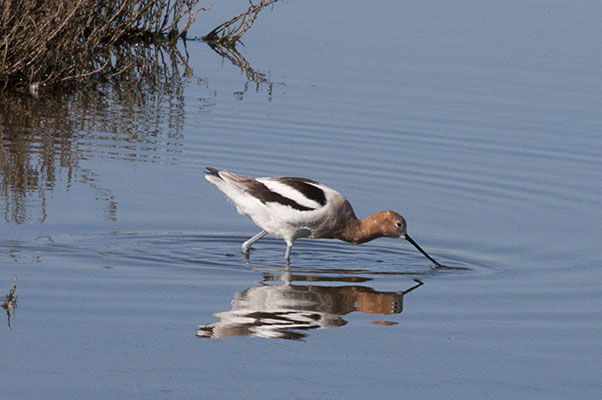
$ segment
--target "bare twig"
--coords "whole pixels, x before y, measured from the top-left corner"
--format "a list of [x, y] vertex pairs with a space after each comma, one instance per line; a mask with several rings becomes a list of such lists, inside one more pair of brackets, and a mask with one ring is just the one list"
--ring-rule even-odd
[[257, 4], [251, 3], [249, 9], [228, 21], [221, 24], [206, 35], [201, 38], [206, 41], [224, 46], [231, 47], [241, 38], [244, 33], [250, 29], [261, 10], [267, 6], [276, 2], [278, 0], [262, 0]]
[[12, 330], [11, 323], [11, 317], [14, 313], [14, 311], [17, 307], [17, 300], [18, 296], [15, 295], [17, 278], [16, 275], [14, 278], [12, 287], [11, 287], [8, 295], [6, 296], [2, 306], [5, 310], [7, 314], [8, 322], [8, 327]]

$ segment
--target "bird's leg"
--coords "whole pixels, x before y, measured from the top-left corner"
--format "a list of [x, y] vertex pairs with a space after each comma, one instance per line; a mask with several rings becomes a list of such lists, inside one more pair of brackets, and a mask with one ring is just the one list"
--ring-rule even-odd
[[285, 259], [287, 264], [289, 264], [290, 260], [290, 256], [292, 247], [293, 246], [293, 242], [290, 242], [290, 244], [287, 240], [287, 246], [285, 254]]
[[242, 249], [243, 253], [248, 254], [248, 253], [250, 249], [251, 245], [269, 233], [265, 231], [261, 231], [242, 244]]

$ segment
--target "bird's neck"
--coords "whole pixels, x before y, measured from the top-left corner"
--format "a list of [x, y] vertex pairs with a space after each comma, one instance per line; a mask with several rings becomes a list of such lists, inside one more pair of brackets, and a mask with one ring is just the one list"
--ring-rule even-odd
[[361, 244], [378, 238], [383, 236], [381, 225], [383, 217], [383, 212], [379, 212], [361, 220], [356, 219], [348, 224], [339, 234], [338, 239], [355, 244]]

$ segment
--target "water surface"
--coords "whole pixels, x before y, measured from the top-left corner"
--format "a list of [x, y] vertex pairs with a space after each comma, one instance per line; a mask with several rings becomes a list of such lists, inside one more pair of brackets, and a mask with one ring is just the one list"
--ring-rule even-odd
[[[279, 3], [262, 13], [237, 53], [217, 53], [201, 41], [190, 41], [181, 49], [193, 74], [167, 70], [153, 80], [67, 94], [8, 95], [0, 99], [1, 165], [0, 296], [6, 295], [17, 275], [17, 308], [2, 331], [0, 374], [6, 398], [282, 398], [353, 398], [403, 396], [411, 398], [599, 398], [602, 325], [601, 248], [602, 149], [600, 8], [597, 4], [465, 2], [459, 5], [436, 2], [322, 5], [319, 12], [300, 3]], [[467, 269], [437, 270], [407, 242], [385, 239], [357, 246], [335, 241], [298, 240], [293, 248], [291, 268], [283, 266], [284, 242], [267, 237], [256, 243], [249, 259], [241, 257], [240, 244], [259, 230], [202, 177], [206, 165], [255, 176], [307, 176], [345, 193], [361, 218], [381, 209], [395, 209], [408, 219], [408, 233], [441, 263]], [[235, 15], [239, 10], [217, 3], [215, 13], [200, 16], [195, 27], [200, 35], [222, 15]]]

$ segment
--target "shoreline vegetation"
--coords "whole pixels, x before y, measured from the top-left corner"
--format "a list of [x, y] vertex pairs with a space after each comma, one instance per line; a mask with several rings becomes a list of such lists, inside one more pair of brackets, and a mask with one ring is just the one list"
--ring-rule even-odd
[[[172, 59], [187, 64], [175, 45], [178, 39], [186, 40], [188, 30], [199, 12], [211, 10], [217, 0], [213, 0], [205, 7], [198, 7], [199, 0], [111, 0], [100, 2], [88, 0], [57, 0], [46, 2], [35, 0], [0, 0], [0, 91], [11, 89], [24, 89], [36, 94], [39, 87], [44, 86], [60, 87], [79, 86], [113, 78], [140, 79], [153, 61], [146, 58], [145, 54], [168, 53]], [[261, 9], [277, 0], [261, 0], [255, 4], [251, 2], [248, 10], [230, 20], [223, 23], [202, 38], [212, 46], [225, 46], [231, 48], [252, 25]], [[154, 45], [158, 51], [147, 51]]]
[[[146, 162], [169, 162], [169, 153], [178, 151], [185, 121], [184, 91], [186, 79], [194, 75], [187, 58], [186, 40], [201, 40], [201, 38], [185, 38], [186, 29], [173, 30], [171, 22], [164, 29], [167, 33], [163, 36], [145, 34], [138, 30], [138, 35], [109, 45], [103, 42], [87, 53], [87, 58], [64, 55], [64, 61], [56, 54], [35, 53], [21, 60], [13, 57], [12, 62], [21, 62], [21, 75], [13, 75], [9, 81], [6, 74], [0, 74], [0, 179], [0, 218], [10, 223], [21, 224], [33, 220], [44, 222], [50, 210], [47, 205], [57, 184], [79, 185], [97, 201], [103, 218], [116, 221], [119, 211], [119, 200], [110, 187], [101, 183], [96, 172], [82, 167], [81, 161], [90, 155], [85, 151], [99, 142], [111, 143], [111, 149], [101, 156]], [[284, 84], [271, 81], [269, 75], [253, 69], [230, 40], [231, 45], [203, 39], [222, 59], [229, 61], [240, 70], [244, 79], [233, 95], [241, 100], [249, 90], [263, 91], [270, 102], [273, 86]], [[0, 68], [9, 68], [5, 37], [0, 37]], [[147, 148], [163, 143], [168, 147], [165, 153], [157, 152], [150, 157]], [[43, 68], [36, 65], [29, 70], [25, 66], [36, 54]], [[232, 33], [235, 23], [245, 21], [239, 14], [228, 26]], [[183, 28], [190, 18], [186, 15], [181, 20]], [[163, 131], [160, 127], [167, 119], [169, 125]], [[0, 8], [0, 18], [6, 18], [5, 10]], [[58, 46], [49, 42], [45, 51]], [[209, 94], [206, 107], [211, 107], [212, 98]], [[228, 38], [230, 33], [226, 32], [218, 36]], [[81, 62], [67, 69], [70, 62]], [[113, 113], [118, 103], [119, 113]], [[87, 136], [80, 132], [95, 132]], [[99, 71], [108, 59], [109, 64]], [[0, 5], [5, 4], [7, 0], [0, 0]], [[50, 71], [50, 76], [40, 75]]]

